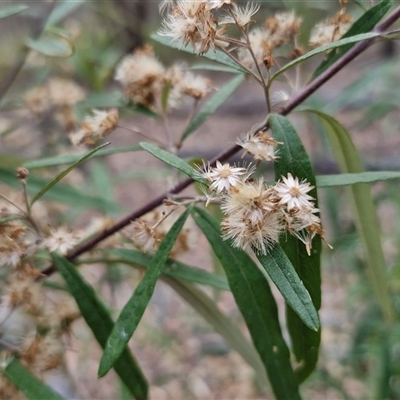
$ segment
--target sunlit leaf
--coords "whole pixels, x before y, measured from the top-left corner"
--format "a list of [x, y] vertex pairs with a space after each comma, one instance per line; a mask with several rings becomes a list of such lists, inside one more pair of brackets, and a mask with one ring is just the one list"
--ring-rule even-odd
[[99, 367], [98, 375], [101, 377], [107, 373], [118, 359], [125, 346], [135, 331], [152, 296], [154, 291], [155, 285], [163, 269], [170, 252], [187, 218], [190, 208], [188, 208], [177, 220], [162, 241], [157, 251], [153, 257], [144, 276], [137, 287], [129, 300], [125, 305], [108, 339]]
[[[104, 348], [108, 338], [114, 326], [111, 316], [97, 295], [93, 287], [88, 284], [76, 269], [76, 267], [62, 256], [56, 253], [52, 253], [53, 262], [66, 282], [69, 290], [76, 301], [82, 315], [100, 345]], [[148, 389], [146, 380], [139, 366], [128, 348], [124, 346], [121, 351], [119, 356], [115, 362], [114, 369], [134, 397], [138, 400], [146, 399]]]
[[216, 255], [224, 268], [234, 298], [244, 318], [256, 349], [266, 370], [273, 390], [277, 399], [300, 399], [297, 380], [290, 363], [290, 354], [282, 335], [279, 323], [276, 304], [266, 279], [250, 257], [244, 252], [233, 248], [226, 242], [222, 240], [219, 224], [211, 215], [202, 209], [196, 207], [192, 213], [193, 218], [205, 235]]

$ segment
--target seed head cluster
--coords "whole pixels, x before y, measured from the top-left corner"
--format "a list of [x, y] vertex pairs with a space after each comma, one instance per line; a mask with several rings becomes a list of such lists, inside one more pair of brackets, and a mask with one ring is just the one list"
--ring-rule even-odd
[[158, 60], [154, 54], [152, 47], [147, 45], [143, 48], [137, 49], [131, 54], [124, 57], [116, 68], [115, 79], [122, 84], [127, 99], [134, 104], [144, 106], [153, 110], [160, 112], [162, 108], [161, 99], [163, 90], [168, 84], [168, 107], [175, 108], [181, 103], [184, 96], [188, 96], [197, 100], [201, 99], [207, 95], [211, 89], [211, 85], [209, 80], [201, 76], [193, 74], [184, 63], [178, 62], [167, 68]]
[[[287, 232], [296, 237], [304, 243], [308, 254], [311, 254], [312, 240], [318, 233], [323, 239], [323, 233], [318, 215], [319, 210], [315, 207], [314, 198], [308, 194], [314, 188], [306, 180], [301, 181], [289, 173], [273, 185], [266, 184], [263, 178], [252, 178], [255, 168], [252, 164], [245, 167], [232, 166], [227, 163], [223, 164], [217, 161], [215, 168], [206, 164], [199, 168], [199, 174], [209, 182], [207, 197], [220, 203], [224, 218], [221, 224], [224, 239], [231, 240], [234, 247], [241, 248], [245, 250], [252, 249], [258, 253], [266, 254], [271, 247], [278, 242], [281, 234]], [[245, 134], [238, 142], [245, 149], [245, 153], [253, 154], [255, 160], [263, 160], [270, 161], [276, 159], [275, 147], [281, 143], [274, 140], [271, 135], [265, 132]]]

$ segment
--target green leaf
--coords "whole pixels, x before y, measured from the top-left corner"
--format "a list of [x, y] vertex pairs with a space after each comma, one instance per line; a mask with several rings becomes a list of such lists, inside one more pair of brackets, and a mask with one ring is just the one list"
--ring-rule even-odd
[[289, 69], [298, 64], [318, 54], [320, 54], [330, 50], [342, 47], [350, 44], [354, 44], [358, 42], [375, 38], [381, 36], [381, 33], [370, 32], [362, 34], [356, 35], [349, 38], [341, 39], [339, 40], [312, 50], [290, 62], [283, 67], [270, 77], [269, 85], [274, 80], [285, 72]]
[[50, 189], [55, 185], [70, 172], [81, 164], [102, 148], [110, 144], [110, 143], [107, 142], [99, 146], [86, 154], [68, 168], [59, 174], [42, 189], [32, 200], [30, 204], [31, 207], [38, 199], [39, 199]]
[[67, 58], [73, 55], [74, 51], [73, 43], [65, 38], [58, 35], [51, 35], [47, 34], [39, 39], [35, 40], [28, 38], [26, 42], [27, 47], [40, 53], [43, 55], [51, 57], [58, 57]]
[[[380, 20], [387, 12], [390, 8], [392, 4], [392, 0], [383, 0], [371, 8], [367, 11], [356, 21], [352, 25], [348, 31], [343, 35], [342, 39], [350, 38], [356, 35], [365, 33], [371, 31]], [[341, 47], [338, 51], [332, 51], [328, 56], [318, 67], [315, 71], [313, 75], [313, 80], [328, 68], [335, 62], [340, 58], [349, 50], [353, 47], [354, 43]]]
[[[242, 73], [247, 74], [247, 71], [228, 56], [220, 50], [213, 51], [212, 49], [200, 56], [218, 63], [225, 65], [234, 69], [238, 72]], [[194, 53], [192, 46], [184, 46], [179, 44], [176, 40], [163, 36], [158, 35], [157, 33], [153, 33], [150, 37], [157, 42], [169, 47], [183, 51], [192, 54]]]
[[50, 400], [63, 400], [63, 397], [35, 376], [14, 357], [8, 364], [2, 373], [10, 381], [22, 392], [25, 394], [28, 399], [33, 400], [43, 399]]
[[160, 160], [175, 168], [176, 168], [191, 178], [196, 181], [204, 184], [208, 184], [206, 180], [200, 176], [198, 172], [187, 163], [180, 158], [169, 152], [160, 148], [153, 144], [145, 142], [141, 142], [140, 145], [142, 148]]
[[[385, 263], [381, 242], [379, 222], [371, 195], [370, 188], [368, 184], [361, 183], [350, 186], [350, 195], [353, 202], [355, 215], [354, 216], [357, 229], [360, 236], [365, 246], [367, 267], [366, 272], [386, 320], [391, 321], [393, 317], [393, 311], [384, 267]], [[336, 120], [332, 117], [320, 111], [309, 109], [308, 112], [313, 113], [320, 117], [326, 130], [333, 154], [337, 161], [341, 172], [346, 173], [360, 173], [364, 172], [358, 153], [353, 143], [349, 134], [343, 126]]]
[[24, 5], [11, 5], [13, 6], [9, 6], [0, 10], [0, 19], [1, 19], [20, 13], [29, 8], [28, 6]]
[[192, 65], [191, 68], [193, 70], [206, 70], [222, 72], [227, 72], [237, 74], [238, 70], [224, 65], [212, 64], [199, 63], [199, 64]]
[[[279, 158], [275, 163], [275, 179], [279, 180], [282, 176], [286, 176], [289, 172], [301, 181], [305, 179], [312, 185], [316, 185], [314, 172], [307, 154], [297, 133], [287, 118], [276, 115], [270, 115], [269, 122], [274, 139], [283, 143], [279, 148]], [[312, 251], [309, 256], [304, 245], [298, 238], [288, 235], [280, 240], [280, 244], [310, 295], [316, 310], [321, 307], [321, 279], [320, 264], [321, 240], [319, 236], [314, 238], [312, 244]], [[290, 307], [286, 308], [286, 314], [289, 332], [291, 339], [293, 351], [299, 364], [295, 371], [300, 381], [304, 381], [313, 371], [317, 365], [321, 335], [321, 331], [315, 331], [306, 326]], [[316, 199], [314, 206], [318, 207], [317, 191], [315, 187], [309, 194]]]
[[107, 164], [97, 161], [91, 163], [90, 170], [90, 179], [95, 189], [99, 196], [107, 201], [111, 202], [115, 202], [114, 191], [114, 182], [110, 174], [110, 171]]
[[[42, 168], [46, 167], [62, 165], [74, 163], [78, 161], [82, 158], [83, 154], [67, 154], [63, 155], [32, 160], [23, 163], [24, 167], [30, 170], [38, 168]], [[98, 151], [92, 155], [92, 158], [104, 157], [105, 156], [127, 152], [140, 151], [143, 149], [139, 146], [121, 146], [119, 147], [115, 147], [103, 149]]]
[[79, 102], [79, 108], [81, 109], [90, 110], [96, 108], [110, 108], [114, 107], [123, 109], [123, 108], [127, 107], [126, 103], [126, 99], [124, 95], [121, 91], [116, 90], [112, 92], [108, 91], [96, 91], [92, 90], [85, 98], [85, 99]]
[[133, 295], [125, 305], [108, 339], [99, 367], [98, 376], [102, 377], [109, 371], [119, 357], [124, 348], [136, 329], [151, 298], [154, 291], [155, 285], [163, 269], [169, 254], [189, 214], [190, 208], [188, 208], [177, 220], [162, 241], [157, 251], [153, 257], [144, 276], [137, 287]]
[[241, 74], [236, 76], [215, 93], [211, 98], [206, 101], [199, 111], [192, 119], [185, 130], [181, 138], [181, 143], [192, 133], [196, 130], [226, 101], [241, 84], [244, 80], [245, 76]]
[[165, 113], [167, 109], [168, 104], [168, 100], [171, 87], [171, 81], [167, 81], [164, 86], [161, 95], [161, 104], [163, 113]]
[[257, 254], [258, 259], [284, 298], [287, 303], [310, 329], [317, 331], [320, 327], [318, 315], [312, 301], [311, 297], [287, 256], [279, 245], [276, 245], [270, 249], [267, 255]]
[[221, 312], [217, 306], [214, 300], [207, 296], [204, 292], [193, 285], [170, 277], [163, 276], [162, 280], [172, 287], [177, 293], [211, 324], [215, 331], [222, 335], [232, 348], [236, 350], [251, 367], [256, 371], [259, 384], [266, 387], [267, 379], [265, 369], [258, 354], [231, 319]]
[[[227, 281], [224, 276], [217, 275], [196, 267], [190, 266], [172, 259], [167, 259], [162, 273], [173, 278], [208, 286], [223, 290], [229, 291], [230, 289]], [[117, 260], [113, 259], [112, 262], [120, 262], [130, 264], [138, 265], [142, 267], [147, 268], [150, 263], [152, 257], [151, 255], [128, 249], [111, 249], [106, 251], [106, 253], [117, 257]]]
[[[70, 292], [73, 295], [83, 317], [90, 328], [99, 344], [104, 348], [106, 344], [107, 339], [112, 331], [114, 324], [110, 315], [97, 295], [92, 286], [87, 283], [73, 265], [62, 256], [56, 253], [52, 253], [53, 262], [66, 282]], [[123, 346], [114, 366], [116, 372], [135, 398], [139, 400], [147, 398], [148, 386], [145, 378], [139, 366], [128, 348]]]
[[[121, 206], [98, 197], [89, 195], [70, 186], [58, 183], [59, 184], [52, 188], [44, 195], [44, 199], [74, 206], [76, 208], [84, 209], [99, 210], [103, 212], [112, 213], [121, 211]], [[21, 186], [20, 182], [16, 179], [15, 170], [3, 168], [0, 167], [0, 178], [1, 182], [11, 187], [20, 188]], [[31, 174], [28, 180], [27, 189], [30, 196], [36, 193], [49, 183], [49, 180], [38, 177]]]
[[218, 222], [208, 213], [202, 209], [196, 207], [192, 213], [193, 218], [205, 235], [216, 255], [224, 268], [234, 298], [244, 318], [256, 349], [266, 370], [273, 390], [277, 399], [300, 399], [297, 380], [290, 363], [290, 354], [282, 335], [279, 323], [276, 303], [265, 277], [252, 260], [245, 252], [235, 249], [222, 239]]
[[85, 3], [85, 0], [76, 2], [72, 2], [67, 0], [68, 1], [62, 1], [57, 3], [46, 22], [46, 28], [51, 25], [55, 25], [62, 21], [62, 20], [75, 11]]
[[370, 172], [348, 173], [339, 174], [327, 175], [320, 175], [316, 176], [317, 182], [317, 187], [329, 187], [338, 186], [353, 185], [359, 183], [370, 183], [400, 178], [400, 172], [394, 171], [374, 171]]

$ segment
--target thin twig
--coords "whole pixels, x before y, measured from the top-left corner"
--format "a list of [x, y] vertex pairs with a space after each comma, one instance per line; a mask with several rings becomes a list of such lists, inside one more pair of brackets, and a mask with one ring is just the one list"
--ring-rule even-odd
[[[133, 220], [139, 218], [148, 212], [161, 205], [168, 196], [179, 193], [193, 182], [189, 177], [176, 185], [168, 192], [162, 194], [137, 210], [128, 215], [111, 227], [102, 232], [76, 248], [75, 250], [68, 254], [66, 258], [71, 261], [86, 252], [94, 248], [97, 244], [125, 227]], [[294, 97], [284, 109], [279, 113], [282, 115], [287, 115], [318, 89], [346, 65], [369, 47], [376, 42], [375, 38], [358, 43], [354, 46], [336, 62]], [[383, 32], [389, 28], [396, 20], [400, 18], [400, 5], [374, 30], [377, 32]], [[210, 161], [211, 166], [215, 165], [216, 161], [225, 161], [238, 152], [242, 147], [234, 145], [219, 154]], [[253, 133], [267, 128], [267, 120], [265, 120], [252, 128]], [[49, 276], [57, 270], [53, 265], [52, 265], [42, 271], [43, 276]]]

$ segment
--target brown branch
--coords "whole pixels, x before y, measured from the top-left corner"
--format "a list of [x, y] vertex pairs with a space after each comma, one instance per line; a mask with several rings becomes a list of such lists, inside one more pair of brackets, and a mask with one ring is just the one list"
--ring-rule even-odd
[[[166, 198], [172, 194], [177, 194], [192, 183], [192, 179], [188, 178], [177, 184], [172, 190], [159, 196], [144, 206], [128, 215], [110, 228], [105, 230], [96, 236], [79, 246], [73, 251], [66, 256], [67, 260], [72, 260], [91, 249], [106, 238], [120, 230], [126, 226], [132, 221], [142, 216], [148, 212], [161, 205]], [[336, 62], [306, 87], [295, 97], [294, 97], [280, 113], [282, 115], [288, 114], [318, 89], [346, 65], [378, 40], [374, 38], [356, 44]], [[400, 5], [374, 30], [377, 32], [383, 32], [400, 18]], [[212, 166], [217, 160], [224, 161], [228, 159], [242, 148], [238, 145], [234, 145], [216, 156], [210, 162]], [[56, 268], [52, 265], [42, 271], [43, 275], [48, 276], [55, 272]], [[266, 120], [252, 128], [256, 132], [266, 128], [267, 124]]]

